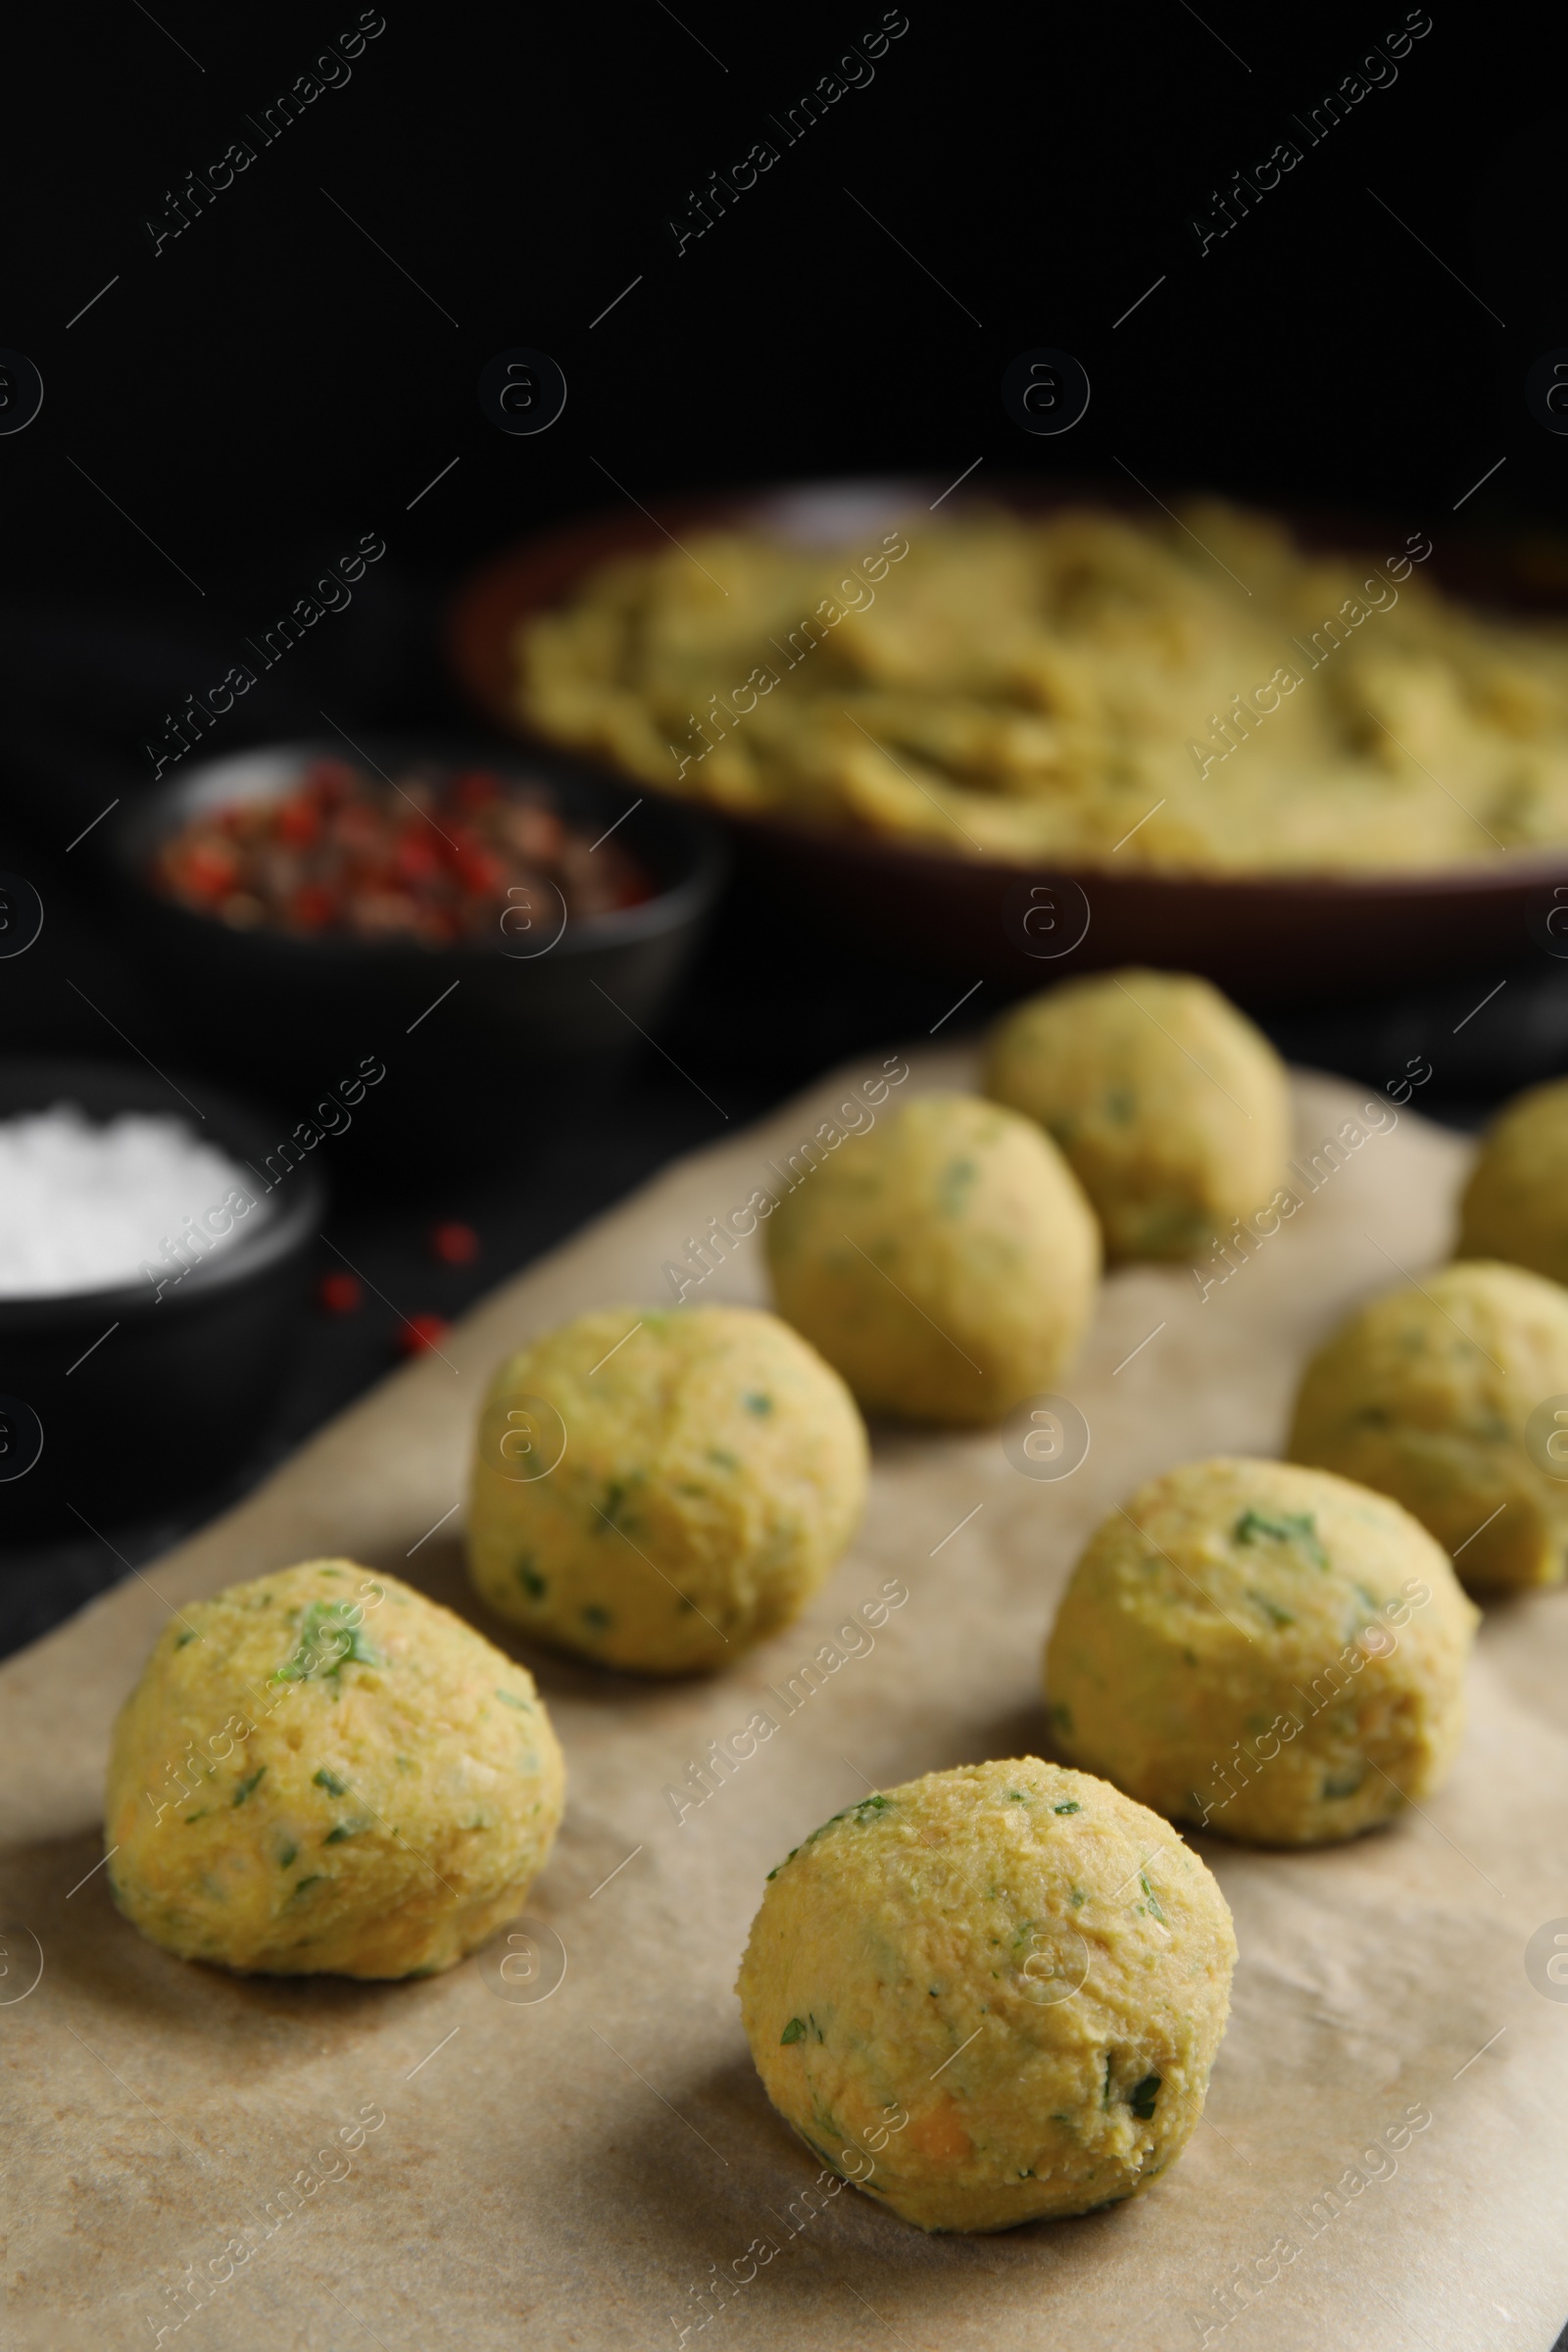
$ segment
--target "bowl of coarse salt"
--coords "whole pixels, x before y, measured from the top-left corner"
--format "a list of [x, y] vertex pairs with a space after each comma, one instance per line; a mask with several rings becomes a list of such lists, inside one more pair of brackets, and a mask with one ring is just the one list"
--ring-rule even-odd
[[114, 1064], [39, 1059], [0, 1063], [0, 1533], [147, 1514], [219, 1483], [250, 1451], [270, 1411], [306, 1304], [309, 1250], [324, 1216], [325, 1185], [311, 1165], [267, 1160], [277, 1141], [264, 1116], [196, 1080], [175, 1082]]

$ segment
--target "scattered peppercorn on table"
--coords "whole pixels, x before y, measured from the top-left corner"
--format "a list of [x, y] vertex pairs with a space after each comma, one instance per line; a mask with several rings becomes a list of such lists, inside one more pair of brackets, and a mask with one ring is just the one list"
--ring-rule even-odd
[[[1041, 1945], [1004, 1962], [1065, 2054], [1076, 1980], [1068, 1858], [1098, 1831], [1048, 1720], [1039, 1656], [1073, 1566], [1099, 1525], [1182, 1463], [1279, 1457], [1302, 1367], [1354, 1309], [1395, 1283], [1384, 1250], [1421, 1282], [1449, 1252], [1471, 1147], [1333, 1081], [1292, 1079], [1298, 1210], [1221, 1261], [1124, 1265], [1104, 1280], [1081, 1352], [1008, 1421], [958, 1428], [873, 1422], [870, 1498], [858, 1533], [798, 1616], [703, 1678], [637, 1678], [539, 1644], [474, 1595], [456, 1519], [484, 1388], [503, 1359], [587, 1311], [668, 1300], [662, 1269], [812, 1137], [866, 1073], [852, 1066], [761, 1126], [683, 1163], [490, 1299], [331, 1427], [239, 1509], [0, 1670], [4, 1878], [0, 2038], [17, 2144], [10, 2318], [19, 2341], [91, 2352], [199, 2321], [212, 2348], [334, 2341], [679, 2345], [725, 2317], [754, 2345], [858, 2352], [885, 2332], [916, 2349], [1124, 2346], [1417, 2343], [1451, 2352], [1497, 2340], [1545, 2352], [1568, 2306], [1559, 2208], [1568, 2096], [1568, 2002], [1549, 1970], [1567, 1931], [1568, 1593], [1529, 1590], [1488, 1606], [1466, 1676], [1467, 1729], [1447, 1781], [1383, 1830], [1307, 1851], [1268, 1850], [1115, 1804], [1131, 1853], [1122, 1965], [1159, 1966], [1187, 1855], [1218, 1884], [1239, 1946], [1230, 2020], [1184, 2153], [1130, 2202], [996, 2235], [925, 2233], [924, 2180], [941, 2155], [916, 2106], [855, 2113], [859, 2157], [804, 2148], [758, 2082], [733, 1986], [754, 1920], [864, 1828], [893, 1900], [942, 1793], [979, 1766], [995, 1823], [962, 1866], [976, 1906], [1008, 1820], [1067, 1866], [1065, 1906]], [[451, 1609], [531, 1674], [566, 1760], [566, 1814], [522, 1914], [466, 1961], [411, 1983], [235, 1975], [166, 1951], [116, 1912], [102, 1868], [101, 1797], [111, 1723], [176, 1608], [199, 1628], [220, 1592], [308, 1561], [355, 1563]], [[832, 1967], [753, 1984], [787, 2116], [827, 2080], [842, 2106], [877, 2075], [877, 2006], [866, 1981], [863, 2055], [815, 2037], [821, 1988], [859, 1959], [846, 1911]], [[940, 1997], [909, 2028], [929, 2054], [932, 2111], [961, 2074], [1007, 2110], [1006, 2040], [977, 1988], [972, 2023]], [[1104, 2083], [1104, 2163], [1170, 2125], [1184, 2059], [1136, 2073], [1136, 2034]], [[766, 1304], [762, 1236], [729, 1250], [689, 1303]], [[918, 1054], [877, 1118], [935, 1089], [975, 1091], [977, 1057], [957, 1047]], [[1231, 1715], [1216, 1724], [1215, 1786], [1235, 1781]], [[955, 1946], [943, 1963], [978, 1988], [988, 1964]], [[1352, 1119], [1364, 1143], [1336, 1161], [1319, 1148]], [[907, 1789], [944, 1775], [898, 1830]], [[182, 1757], [157, 1755], [155, 1803]], [[1063, 1455], [1070, 1405], [1089, 1435]]]

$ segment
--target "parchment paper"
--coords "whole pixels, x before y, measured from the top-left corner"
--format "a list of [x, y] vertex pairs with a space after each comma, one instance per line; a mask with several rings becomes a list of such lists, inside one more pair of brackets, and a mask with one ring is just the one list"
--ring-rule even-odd
[[[809, 1615], [716, 1681], [652, 1688], [529, 1652], [467, 1592], [453, 1520], [481, 1382], [505, 1349], [586, 1306], [667, 1298], [660, 1268], [809, 1133], [866, 1059], [759, 1128], [683, 1162], [472, 1312], [444, 1348], [388, 1379], [236, 1510], [0, 1670], [6, 1976], [0, 1980], [10, 2241], [6, 2344], [69, 2352], [133, 2347], [542, 2347], [811, 2346], [812, 2352], [1199, 2345], [1544, 2352], [1568, 2309], [1568, 2005], [1535, 1988], [1524, 1966], [1532, 1933], [1568, 1913], [1568, 1592], [1490, 1608], [1471, 1674], [1469, 1738], [1449, 1787], [1396, 1829], [1335, 1851], [1278, 1856], [1196, 1838], [1234, 1907], [1242, 1958], [1205, 2121], [1179, 2164], [1144, 2198], [1094, 2217], [989, 2238], [926, 2238], [848, 2187], [805, 2220], [815, 2165], [769, 2110], [754, 2075], [730, 1986], [766, 1871], [814, 1825], [865, 1791], [939, 1766], [1040, 1749], [1039, 1648], [1062, 1580], [1096, 1521], [1146, 1475], [1210, 1450], [1275, 1451], [1302, 1355], [1354, 1299], [1443, 1257], [1468, 1146], [1402, 1112], [1397, 1130], [1371, 1138], [1239, 1276], [1201, 1301], [1186, 1269], [1127, 1269], [1107, 1281], [1082, 1360], [1064, 1383], [1093, 1430], [1088, 1460], [1055, 1485], [1019, 1476], [994, 1434], [879, 1433], [866, 1525]], [[116, 1916], [96, 1864], [108, 1727], [171, 1603], [326, 1551], [403, 1574], [528, 1657], [568, 1755], [567, 1820], [530, 1906], [543, 1985], [558, 1936], [566, 1972], [547, 1999], [504, 1998], [496, 1948], [439, 1979], [397, 1985], [235, 1979], [165, 1956]], [[665, 1791], [893, 1577], [910, 1596], [711, 1798], [678, 1824]], [[1311, 1150], [1363, 1099], [1336, 1081], [1297, 1080], [1299, 1142]], [[761, 1245], [753, 1241], [696, 1296], [763, 1298]], [[917, 1054], [906, 1092], [972, 1079], [957, 1050]], [[382, 2115], [340, 2172], [318, 2154]]]

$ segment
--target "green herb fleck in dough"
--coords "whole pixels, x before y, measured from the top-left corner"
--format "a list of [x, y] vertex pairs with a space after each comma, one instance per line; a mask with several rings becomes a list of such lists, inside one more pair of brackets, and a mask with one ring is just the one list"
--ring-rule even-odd
[[1050, 1710], [1053, 1718], [1064, 1732], [1070, 1733], [1074, 1727], [1070, 1708], [1065, 1702], [1057, 1701], [1053, 1703]]
[[547, 1579], [535, 1569], [530, 1556], [518, 1561], [516, 1569], [517, 1579], [531, 1599], [537, 1601], [543, 1598], [547, 1590]]
[[738, 1457], [727, 1449], [714, 1447], [708, 1449], [708, 1459], [725, 1471], [733, 1473], [739, 1470], [740, 1464]]
[[937, 1183], [937, 1204], [941, 1214], [955, 1218], [962, 1216], [966, 1211], [969, 1194], [978, 1172], [976, 1161], [965, 1157], [954, 1160], [945, 1168]]
[[340, 1796], [347, 1792], [348, 1783], [340, 1779], [325, 1767], [320, 1767], [313, 1776], [314, 1784], [321, 1788], [331, 1795]]
[[244, 1803], [259, 1784], [268, 1769], [265, 1763], [238, 1786], [231, 1799], [231, 1807], [237, 1807]]
[[305, 1681], [320, 1673], [323, 1680], [339, 1677], [345, 1664], [355, 1662], [378, 1666], [382, 1661], [364, 1639], [362, 1625], [349, 1619], [356, 1604], [317, 1600], [304, 1611], [298, 1643], [286, 1661], [270, 1676], [272, 1681]]
[[611, 1612], [597, 1604], [586, 1604], [582, 1611], [582, 1615], [589, 1628], [598, 1634], [608, 1630], [612, 1622]]
[[204, 1807], [189, 1815], [182, 1818], [187, 1825], [206, 1817], [212, 1809]]
[[1075, 1909], [1081, 1906], [1087, 1898], [1085, 1890], [1074, 1886], [1070, 1891], [1069, 1898], [1070, 1907]]
[[1136, 1105], [1136, 1099], [1132, 1089], [1125, 1087], [1115, 1087], [1108, 1091], [1105, 1098], [1105, 1108], [1107, 1117], [1118, 1124], [1124, 1124], [1132, 1119]]
[[333, 1845], [344, 1841], [359, 1834], [365, 1825], [361, 1824], [338, 1824], [328, 1833], [322, 1840], [323, 1845]]
[[810, 1834], [806, 1842], [810, 1843], [836, 1823], [852, 1817], [861, 1822], [883, 1810], [891, 1808], [893, 1800], [878, 1791], [831, 1817]]
[[807, 2028], [804, 2020], [799, 2017], [792, 2017], [785, 2027], [780, 2038], [782, 2046], [797, 2043], [807, 2038]]
[[298, 1849], [296, 1845], [290, 1843], [278, 1857], [279, 1867], [285, 1870], [291, 1867], [297, 1857]]
[[1069, 1815], [1078, 1813], [1082, 1809], [1080, 1803], [1076, 1800], [1067, 1800], [1054, 1805], [1053, 1810], [1056, 1815]]
[[1153, 2117], [1155, 2100], [1163, 2079], [1158, 2074], [1151, 2073], [1135, 2085], [1129, 2094], [1127, 2102], [1133, 2114], [1141, 2120], [1148, 2121]]
[[597, 1508], [597, 1515], [602, 1525], [614, 1529], [617, 1513], [625, 1497], [626, 1489], [624, 1481], [612, 1480], [607, 1484], [603, 1501]]
[[1326, 1776], [1323, 1785], [1323, 1793], [1326, 1800], [1348, 1797], [1358, 1792], [1366, 1778], [1365, 1762], [1358, 1762], [1337, 1773]]
[[506, 1690], [497, 1688], [495, 1695], [505, 1703], [518, 1711], [529, 1712], [533, 1711], [529, 1701]]
[[1236, 1522], [1233, 1538], [1240, 1543], [1251, 1543], [1269, 1539], [1283, 1543], [1294, 1543], [1319, 1567], [1325, 1569], [1329, 1566], [1328, 1557], [1316, 1535], [1314, 1515], [1307, 1513], [1284, 1513], [1273, 1517], [1250, 1507]]
[[198, 1637], [193, 1630], [188, 1630], [177, 1636], [173, 1646], [179, 1649]]
[[769, 1414], [773, 1408], [773, 1398], [764, 1393], [749, 1392], [744, 1396], [743, 1401], [746, 1409], [753, 1414], [760, 1417]]
[[1147, 1875], [1141, 1871], [1139, 1875], [1141, 1885], [1147, 1898], [1149, 1910], [1157, 1919], [1164, 1921], [1164, 1915], [1157, 1898], [1148, 1880]]
[[323, 1883], [324, 1874], [314, 1874], [299, 1880], [291, 1891], [290, 1899], [296, 1897], [310, 1887], [318, 1883]]
[[1026, 1792], [1020, 1790], [1012, 1789], [1007, 1792], [1008, 1800], [1013, 1801], [1027, 1802], [1028, 1798]]
[[1266, 1594], [1250, 1588], [1247, 1595], [1277, 1629], [1296, 1623], [1294, 1615], [1280, 1607]]

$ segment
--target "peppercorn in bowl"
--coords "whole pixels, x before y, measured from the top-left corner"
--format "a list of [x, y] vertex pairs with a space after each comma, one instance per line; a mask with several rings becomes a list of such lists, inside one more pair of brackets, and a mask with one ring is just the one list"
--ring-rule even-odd
[[290, 1085], [329, 1084], [334, 1056], [377, 1054], [405, 1070], [478, 1077], [602, 1058], [657, 1021], [691, 956], [722, 876], [722, 857], [704, 823], [567, 766], [464, 745], [368, 738], [261, 746], [170, 774], [124, 810], [109, 842], [125, 928], [204, 1042], [244, 1055]]

